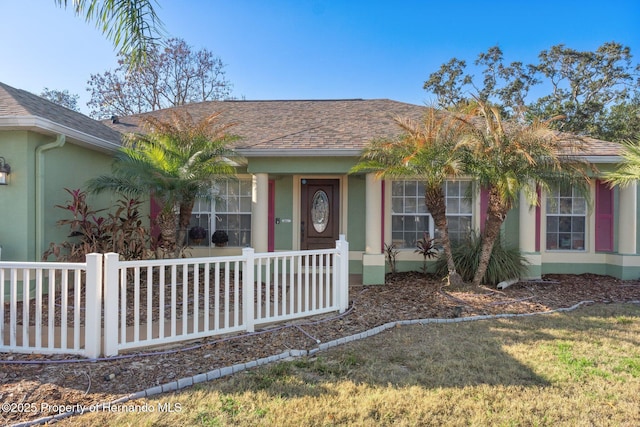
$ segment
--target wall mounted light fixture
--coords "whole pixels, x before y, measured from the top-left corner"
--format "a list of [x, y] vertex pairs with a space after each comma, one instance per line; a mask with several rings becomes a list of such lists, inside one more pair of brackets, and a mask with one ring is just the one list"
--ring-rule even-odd
[[5, 158], [0, 156], [0, 185], [6, 185], [8, 184], [7, 179], [11, 171], [11, 169], [10, 165], [6, 162]]

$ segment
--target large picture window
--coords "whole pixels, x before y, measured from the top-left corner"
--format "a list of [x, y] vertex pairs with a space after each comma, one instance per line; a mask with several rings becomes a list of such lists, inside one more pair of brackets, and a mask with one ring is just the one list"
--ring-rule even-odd
[[[391, 193], [392, 223], [392, 242], [398, 248], [415, 248], [417, 241], [423, 238], [424, 234], [428, 233], [430, 237], [439, 237], [439, 230], [435, 228], [432, 218], [426, 207], [424, 198], [425, 192], [424, 184], [419, 181], [393, 181]], [[468, 236], [471, 229], [472, 215], [472, 205], [469, 197], [470, 181], [447, 181], [443, 187], [446, 199], [448, 227], [451, 240], [455, 243], [460, 242]]]
[[573, 189], [554, 188], [547, 194], [546, 201], [546, 249], [551, 250], [585, 250], [585, 229], [587, 209], [586, 200]]
[[245, 179], [230, 179], [226, 181], [216, 183], [212, 190], [212, 197], [199, 199], [195, 202], [191, 218], [190, 227], [199, 226], [204, 228], [208, 237], [205, 241], [199, 242], [188, 241], [191, 246], [211, 246], [211, 234], [217, 230], [224, 230], [229, 236], [228, 246], [247, 247], [251, 245], [251, 195], [252, 187], [250, 178]]

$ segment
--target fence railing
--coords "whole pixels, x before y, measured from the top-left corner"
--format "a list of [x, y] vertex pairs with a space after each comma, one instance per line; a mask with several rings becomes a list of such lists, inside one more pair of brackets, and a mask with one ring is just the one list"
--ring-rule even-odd
[[35, 353], [68, 353], [96, 357], [100, 353], [101, 343], [95, 338], [100, 336], [101, 316], [102, 268], [102, 255], [92, 254], [86, 256], [86, 263], [20, 262], [0, 262], [0, 319], [0, 351]]
[[256, 326], [334, 311], [345, 311], [348, 305], [348, 243], [341, 235], [335, 248], [311, 251], [294, 251], [256, 254], [252, 248], [244, 248], [241, 256], [134, 261], [120, 261], [115, 253], [88, 255], [86, 263], [14, 263], [0, 262], [0, 282], [3, 286], [0, 296], [0, 314], [3, 319], [0, 331], [0, 352], [76, 353], [95, 359], [101, 352], [109, 357], [122, 351], [242, 331], [252, 332]]

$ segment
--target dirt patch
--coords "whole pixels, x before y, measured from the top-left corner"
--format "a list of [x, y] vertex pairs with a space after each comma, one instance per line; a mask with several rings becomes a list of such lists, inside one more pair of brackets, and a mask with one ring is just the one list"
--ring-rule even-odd
[[389, 276], [385, 286], [350, 286], [351, 305], [344, 315], [332, 314], [284, 325], [271, 326], [254, 334], [196, 341], [169, 349], [125, 354], [120, 358], [105, 361], [64, 363], [73, 360], [73, 356], [56, 356], [24, 355], [0, 353], [0, 402], [12, 404], [16, 409], [28, 407], [29, 411], [0, 411], [0, 424], [10, 424], [54, 415], [40, 410], [43, 403], [53, 405], [95, 404], [116, 399], [124, 395], [215, 369], [281, 353], [291, 349], [310, 349], [318, 346], [317, 340], [324, 342], [362, 332], [391, 321], [426, 318], [447, 318], [476, 316], [489, 314], [538, 312], [570, 307], [582, 301], [597, 303], [640, 302], [640, 282], [619, 280], [611, 277], [594, 275], [548, 275], [541, 281], [519, 283], [504, 290], [481, 289], [477, 292], [448, 292], [442, 281], [417, 273], [405, 273]]

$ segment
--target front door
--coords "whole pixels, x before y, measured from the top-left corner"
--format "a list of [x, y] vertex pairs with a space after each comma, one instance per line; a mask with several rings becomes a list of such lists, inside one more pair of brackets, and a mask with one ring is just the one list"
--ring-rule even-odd
[[325, 249], [335, 247], [335, 242], [339, 237], [339, 195], [340, 181], [336, 179], [301, 179], [301, 250]]

